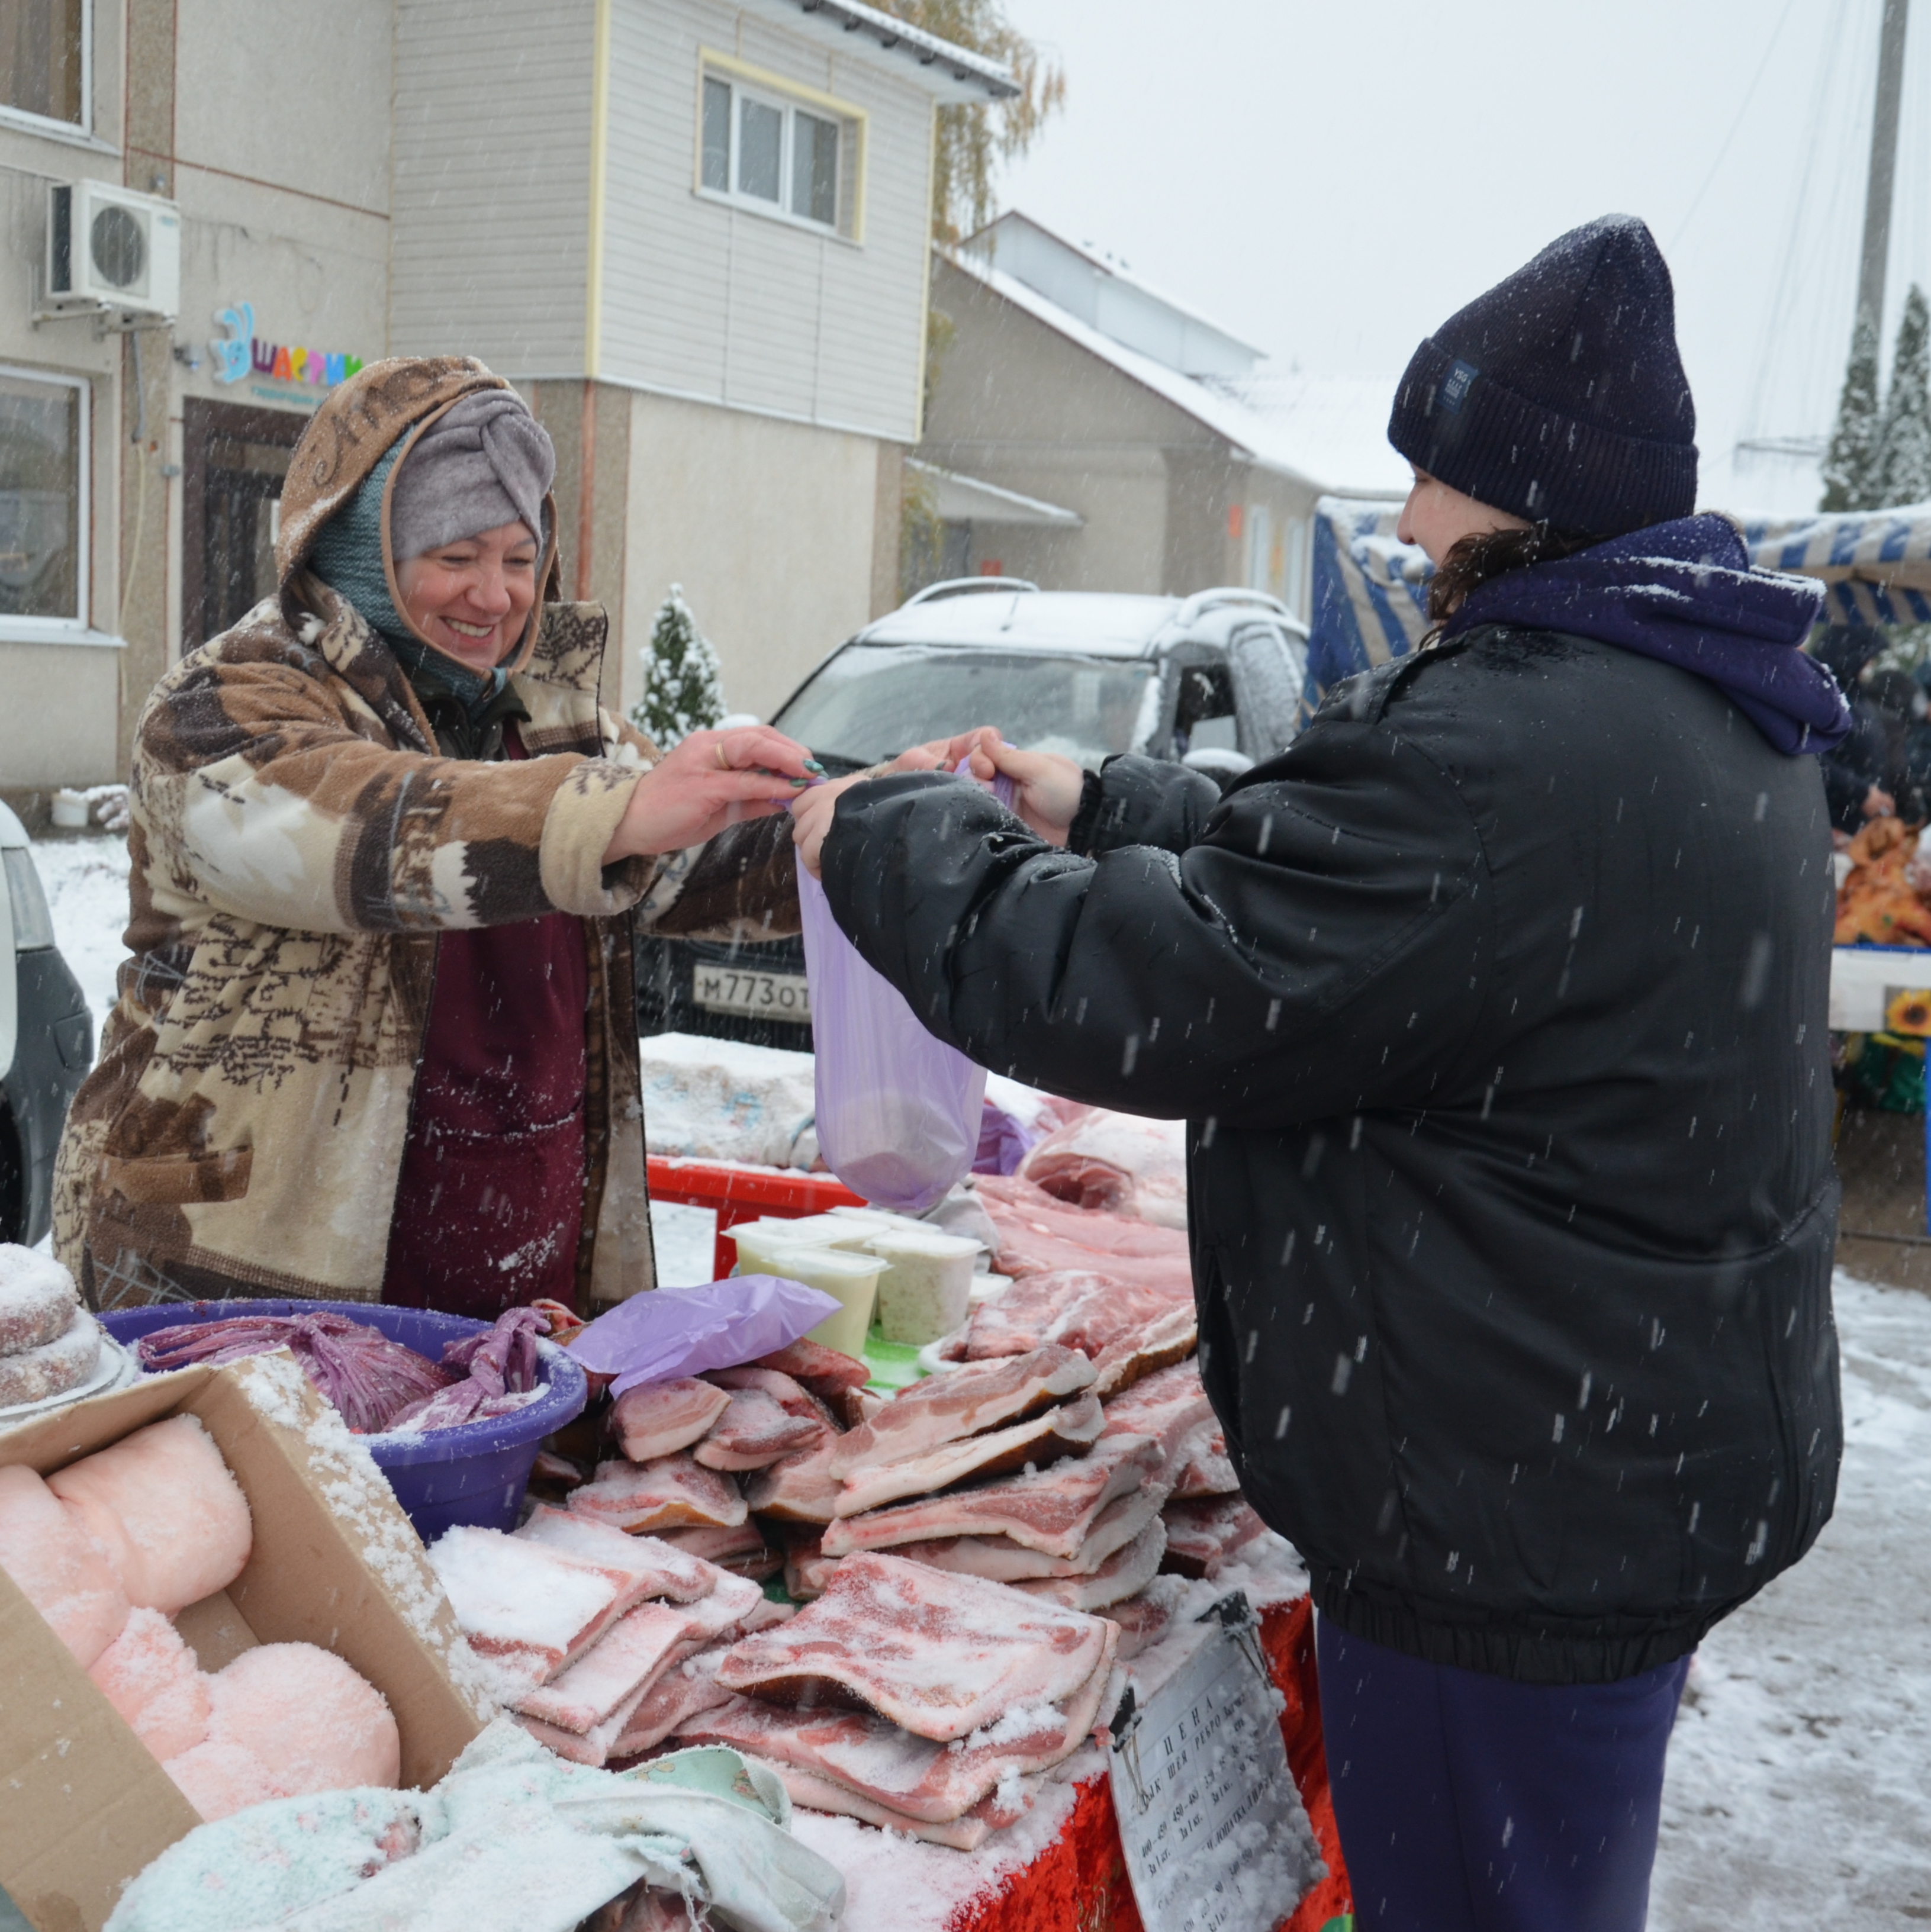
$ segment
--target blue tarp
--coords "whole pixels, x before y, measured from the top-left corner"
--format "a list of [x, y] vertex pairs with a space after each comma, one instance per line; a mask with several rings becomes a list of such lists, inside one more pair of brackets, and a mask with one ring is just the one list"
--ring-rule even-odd
[[[1399, 542], [1395, 534], [1401, 503], [1323, 496], [1317, 503], [1314, 519], [1311, 620], [1303, 716], [1311, 716], [1326, 692], [1344, 678], [1413, 650], [1425, 632], [1426, 585], [1431, 568], [1419, 548]], [[1738, 519], [1755, 566], [1820, 578], [1827, 586], [1825, 621], [1884, 626], [1931, 622], [1931, 504], [1876, 512]]]

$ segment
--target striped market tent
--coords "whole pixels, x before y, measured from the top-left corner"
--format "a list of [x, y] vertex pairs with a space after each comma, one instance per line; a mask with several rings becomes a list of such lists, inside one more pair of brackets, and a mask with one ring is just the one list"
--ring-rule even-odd
[[[1426, 583], [1431, 567], [1419, 550], [1396, 539], [1400, 502], [1323, 496], [1317, 502], [1314, 524], [1311, 634], [1302, 712], [1310, 716], [1326, 691], [1343, 679], [1415, 649], [1425, 628]], [[1931, 504], [1882, 511], [1739, 520], [1755, 566], [1816, 577], [1826, 585], [1825, 621], [1887, 626], [1931, 622]]]

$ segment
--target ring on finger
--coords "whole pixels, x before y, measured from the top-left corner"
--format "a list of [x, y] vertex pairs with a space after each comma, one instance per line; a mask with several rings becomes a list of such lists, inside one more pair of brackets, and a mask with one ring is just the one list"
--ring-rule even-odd
[[725, 741], [721, 737], [716, 742], [715, 748], [717, 764], [720, 769], [728, 770], [733, 769], [726, 751]]

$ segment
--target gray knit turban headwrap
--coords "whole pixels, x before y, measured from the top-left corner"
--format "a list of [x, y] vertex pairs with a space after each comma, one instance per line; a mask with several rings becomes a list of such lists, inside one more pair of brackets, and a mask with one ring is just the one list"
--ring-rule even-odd
[[395, 563], [512, 522], [521, 522], [540, 544], [545, 538], [541, 510], [555, 473], [555, 451], [548, 435], [515, 391], [493, 389], [466, 396], [423, 430], [410, 448], [395, 479], [389, 508], [392, 554]]

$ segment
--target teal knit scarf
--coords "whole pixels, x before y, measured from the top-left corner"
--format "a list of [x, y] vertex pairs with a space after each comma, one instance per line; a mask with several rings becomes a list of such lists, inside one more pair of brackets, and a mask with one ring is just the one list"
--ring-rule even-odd
[[381, 532], [381, 507], [386, 481], [399, 454], [400, 442], [386, 453], [345, 504], [323, 526], [308, 560], [309, 568], [356, 608], [384, 638], [426, 708], [434, 698], [453, 698], [474, 726], [501, 695], [507, 684], [508, 670], [500, 664], [486, 674], [475, 672], [418, 638], [394, 607], [385, 570]]

